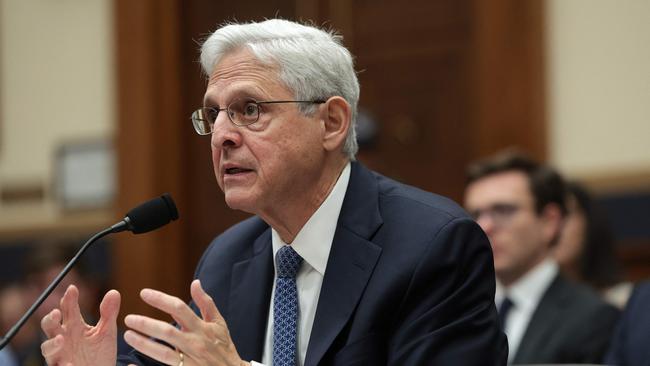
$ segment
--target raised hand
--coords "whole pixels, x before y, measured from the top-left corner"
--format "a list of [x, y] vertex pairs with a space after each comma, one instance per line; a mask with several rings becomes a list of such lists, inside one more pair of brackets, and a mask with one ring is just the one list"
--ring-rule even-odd
[[100, 319], [94, 327], [86, 324], [80, 312], [78, 300], [79, 294], [78, 289], [70, 284], [60, 302], [60, 309], [54, 309], [42, 319], [41, 326], [48, 339], [40, 345], [42, 353], [48, 365], [80, 366], [91, 365], [95, 366], [108, 365], [112, 366], [116, 365], [117, 341], [117, 330], [116, 321], [120, 306], [120, 294], [115, 289], [107, 292], [100, 305]]
[[[188, 305], [180, 299], [156, 290], [146, 289], [141, 290], [141, 297], [146, 303], [171, 315], [174, 320], [179, 324], [180, 329], [166, 322], [139, 315], [128, 315], [125, 319], [125, 324], [134, 330], [128, 330], [125, 334], [125, 341], [140, 352], [167, 365], [179, 365], [188, 366], [209, 365], [240, 366], [249, 364], [241, 359], [232, 341], [225, 321], [219, 312], [211, 297], [202, 288], [198, 279], [191, 283], [191, 296], [201, 313], [201, 317], [197, 316]], [[149, 336], [164, 341], [175, 349], [153, 341]]]

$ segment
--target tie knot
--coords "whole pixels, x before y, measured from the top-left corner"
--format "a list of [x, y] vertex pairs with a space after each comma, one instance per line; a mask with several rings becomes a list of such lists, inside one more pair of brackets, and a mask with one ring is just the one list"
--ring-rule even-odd
[[276, 262], [278, 277], [281, 278], [294, 278], [300, 266], [303, 259], [291, 246], [287, 245], [279, 249], [276, 255]]

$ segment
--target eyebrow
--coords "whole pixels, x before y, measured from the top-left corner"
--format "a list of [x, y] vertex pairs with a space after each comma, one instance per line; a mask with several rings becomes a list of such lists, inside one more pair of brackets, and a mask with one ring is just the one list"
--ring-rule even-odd
[[[227, 102], [225, 105], [232, 103], [232, 101], [240, 99], [248, 99], [256, 101], [266, 100], [258, 93], [252, 92], [249, 90], [238, 89], [230, 93], [229, 98], [226, 98]], [[204, 97], [203, 106], [208, 107], [223, 107], [216, 103], [212, 103], [213, 99]]]

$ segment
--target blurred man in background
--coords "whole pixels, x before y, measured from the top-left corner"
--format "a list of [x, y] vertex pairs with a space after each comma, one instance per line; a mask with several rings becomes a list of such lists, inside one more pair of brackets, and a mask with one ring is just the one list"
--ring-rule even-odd
[[514, 152], [506, 152], [473, 164], [468, 170], [468, 183], [465, 195], [465, 207], [487, 234], [493, 249], [497, 286], [495, 301], [498, 307], [501, 324], [508, 337], [510, 349], [509, 363], [599, 363], [604, 354], [619, 312], [605, 303], [591, 290], [568, 281], [559, 272], [557, 263], [551, 258], [552, 248], [559, 236], [565, 213], [565, 187], [562, 179], [555, 171]]
[[[56, 278], [76, 252], [79, 243], [72, 241], [57, 241], [41, 242], [33, 248], [28, 258], [27, 269], [27, 282], [31, 305], [46, 287]], [[80, 309], [86, 319], [93, 321], [98, 318], [97, 308], [101, 297], [102, 285], [96, 274], [91, 271], [88, 265], [88, 256], [76, 264], [35, 312], [34, 317], [40, 319], [57, 307], [68, 286], [74, 284], [80, 289], [81, 293], [79, 300]]]
[[[77, 241], [46, 240], [32, 245], [24, 258], [26, 275], [21, 281], [11, 282], [0, 289], [0, 330], [4, 335], [17, 322], [43, 291], [61, 271], [76, 251]], [[94, 321], [97, 317], [96, 310], [99, 300], [97, 296], [101, 286], [94, 273], [88, 270], [86, 263], [82, 260], [63, 278], [61, 282], [36, 310], [33, 317], [29, 319], [12, 340], [8, 347], [0, 351], [0, 366], [18, 365], [23, 366], [40, 366], [45, 365], [45, 361], [41, 355], [40, 346], [43, 339], [37, 323], [40, 319], [58, 306], [66, 288], [73, 283], [80, 288], [82, 294], [79, 299], [80, 308], [85, 318]]]
[[621, 309], [623, 309], [632, 291], [632, 282], [623, 281], [622, 270], [615, 252], [615, 240], [607, 217], [592, 195], [582, 184], [570, 181], [567, 185], [567, 213], [560, 238], [553, 249], [553, 255], [559, 266], [562, 273], [569, 279], [588, 285], [598, 292], [605, 301]]
[[[40, 334], [38, 326], [38, 318], [31, 318], [25, 324], [8, 345], [0, 351], [0, 366], [40, 366], [44, 364], [42, 357], [40, 355]], [[22, 316], [25, 310], [27, 310], [31, 304], [31, 296], [24, 283], [19, 282], [15, 282], [6, 285], [0, 288], [0, 331], [4, 336]]]

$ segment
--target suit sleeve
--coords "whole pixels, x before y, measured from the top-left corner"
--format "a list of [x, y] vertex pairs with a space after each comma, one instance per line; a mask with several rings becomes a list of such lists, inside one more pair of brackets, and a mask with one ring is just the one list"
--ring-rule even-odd
[[[602, 363], [609, 365], [628, 365], [639, 364], [644, 360], [642, 354], [650, 355], [645, 342], [650, 334], [650, 328], [644, 328], [644, 319], [644, 314], [647, 314], [648, 303], [650, 303], [650, 282], [636, 286], [617, 325], [607, 352]], [[645, 324], [650, 325], [650, 319]]]
[[431, 239], [412, 276], [406, 296], [400, 307], [399, 323], [389, 343], [389, 365], [505, 365], [507, 358], [507, 340], [498, 327], [496, 309], [494, 303], [495, 279], [492, 253], [487, 237], [476, 223], [467, 218], [456, 218], [444, 225]]

